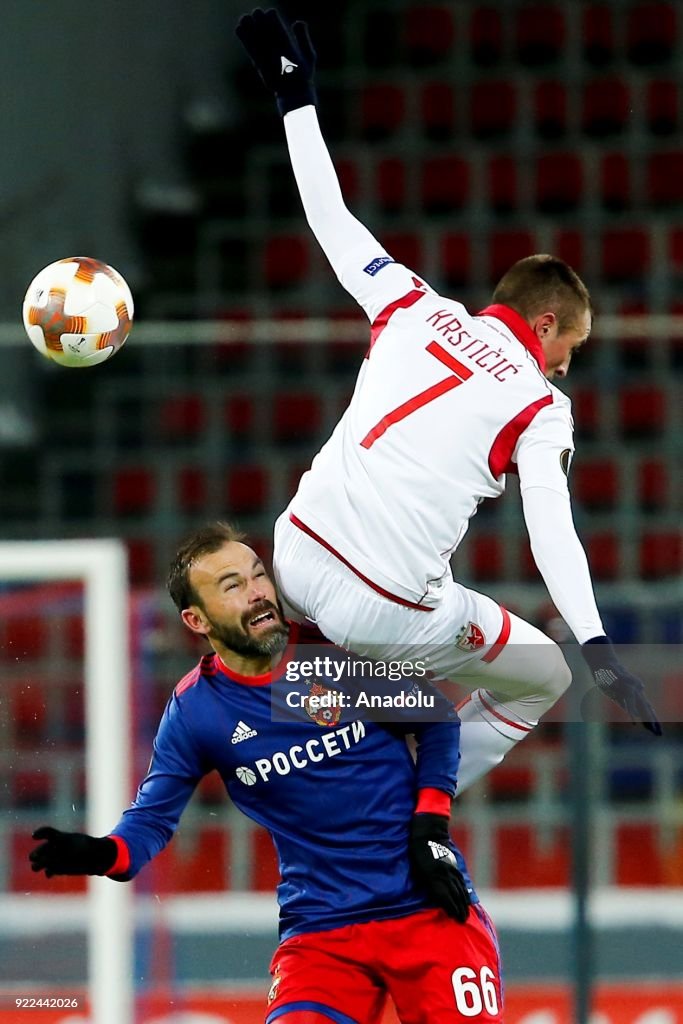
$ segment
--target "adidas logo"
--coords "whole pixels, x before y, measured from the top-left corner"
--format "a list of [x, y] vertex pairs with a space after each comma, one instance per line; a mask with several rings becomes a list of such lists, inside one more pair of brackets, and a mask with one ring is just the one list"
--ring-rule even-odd
[[240, 720], [237, 724], [231, 738], [232, 744], [237, 744], [258, 735], [257, 731]]
[[445, 861], [457, 867], [455, 856], [449, 848], [433, 840], [429, 840], [427, 844], [430, 849], [434, 859], [441, 861]]

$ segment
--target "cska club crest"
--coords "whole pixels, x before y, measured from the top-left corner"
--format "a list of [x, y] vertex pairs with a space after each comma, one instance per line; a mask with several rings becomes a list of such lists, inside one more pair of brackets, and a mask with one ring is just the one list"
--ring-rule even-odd
[[486, 642], [484, 633], [480, 626], [470, 621], [460, 632], [456, 641], [456, 646], [460, 649], [467, 652], [474, 651], [484, 646]]
[[341, 717], [343, 704], [343, 699], [341, 694], [331, 689], [318, 680], [309, 680], [307, 684], [310, 696], [316, 698], [313, 704], [306, 702], [305, 709], [310, 718], [319, 726], [330, 727], [337, 725]]

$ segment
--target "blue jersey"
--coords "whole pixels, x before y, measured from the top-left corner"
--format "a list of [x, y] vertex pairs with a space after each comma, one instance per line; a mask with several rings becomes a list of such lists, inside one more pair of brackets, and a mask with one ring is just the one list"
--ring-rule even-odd
[[[281, 882], [278, 887], [281, 937], [413, 913], [433, 904], [412, 882], [408, 858], [408, 834], [418, 789], [431, 788], [454, 794], [459, 754], [459, 721], [451, 704], [430, 688], [434, 707], [424, 708], [414, 678], [369, 681], [339, 670], [353, 662], [346, 653], [330, 646], [317, 645], [318, 662], [313, 662], [311, 645], [301, 643], [306, 632], [292, 625], [288, 650], [277, 668], [263, 676], [243, 677], [227, 668], [216, 654], [207, 655], [178, 685], [168, 703], [156, 735], [151, 765], [133, 803], [111, 833], [123, 839], [131, 856], [126, 878], [133, 877], [170, 839], [198, 781], [210, 771], [218, 771], [235, 806], [270, 832], [278, 854]], [[378, 713], [392, 721], [379, 721], [368, 716], [369, 703], [385, 705]], [[415, 762], [404, 737], [413, 733], [418, 744]], [[315, 676], [292, 672], [293, 665], [319, 669]], [[453, 846], [460, 868], [471, 888], [462, 854]]]

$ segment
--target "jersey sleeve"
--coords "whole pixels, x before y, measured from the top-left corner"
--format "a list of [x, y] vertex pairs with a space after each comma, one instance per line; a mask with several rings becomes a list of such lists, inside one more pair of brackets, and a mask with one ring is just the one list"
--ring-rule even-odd
[[129, 855], [129, 864], [123, 879], [133, 878], [145, 864], [164, 848], [173, 835], [181, 815], [199, 781], [206, 772], [189, 730], [183, 719], [182, 707], [175, 694], [168, 703], [154, 741], [153, 753], [148, 772], [138, 789], [134, 802], [124, 813], [111, 833], [112, 837], [119, 837], [126, 845]]
[[426, 289], [424, 282], [415, 280], [413, 272], [403, 265], [396, 262], [375, 237], [346, 207], [337, 176], [328, 150], [321, 133], [315, 108], [309, 105], [290, 112], [283, 118], [291, 163], [308, 223], [342, 285], [356, 300], [373, 323], [379, 313], [394, 301], [419, 286]]
[[416, 784], [418, 790], [435, 789], [445, 793], [452, 797], [455, 793], [460, 756], [460, 721], [454, 705], [438, 689], [427, 682], [405, 679], [398, 685], [408, 695], [414, 695], [420, 692], [426, 697], [433, 698], [433, 707], [426, 709], [421, 720], [417, 717], [414, 710], [407, 706], [404, 711], [394, 710], [396, 717], [392, 723], [393, 728], [416, 738]]
[[568, 400], [562, 399], [541, 411], [522, 435], [518, 443], [516, 453], [524, 515], [533, 556], [553, 602], [579, 643], [604, 633], [596, 603], [587, 559], [573, 522], [567, 477], [574, 449], [572, 420]]

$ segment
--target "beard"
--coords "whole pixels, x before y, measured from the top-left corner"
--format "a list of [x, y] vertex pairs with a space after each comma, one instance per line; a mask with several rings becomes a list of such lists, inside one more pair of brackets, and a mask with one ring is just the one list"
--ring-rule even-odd
[[[234, 653], [247, 657], [258, 657], [279, 655], [283, 653], [287, 646], [289, 638], [289, 629], [284, 620], [284, 615], [280, 604], [275, 605], [268, 601], [264, 601], [243, 615], [241, 625], [225, 625], [209, 619], [212, 628], [211, 639], [217, 640]], [[249, 634], [249, 623], [253, 618], [270, 611], [275, 618], [263, 635], [253, 636]]]

